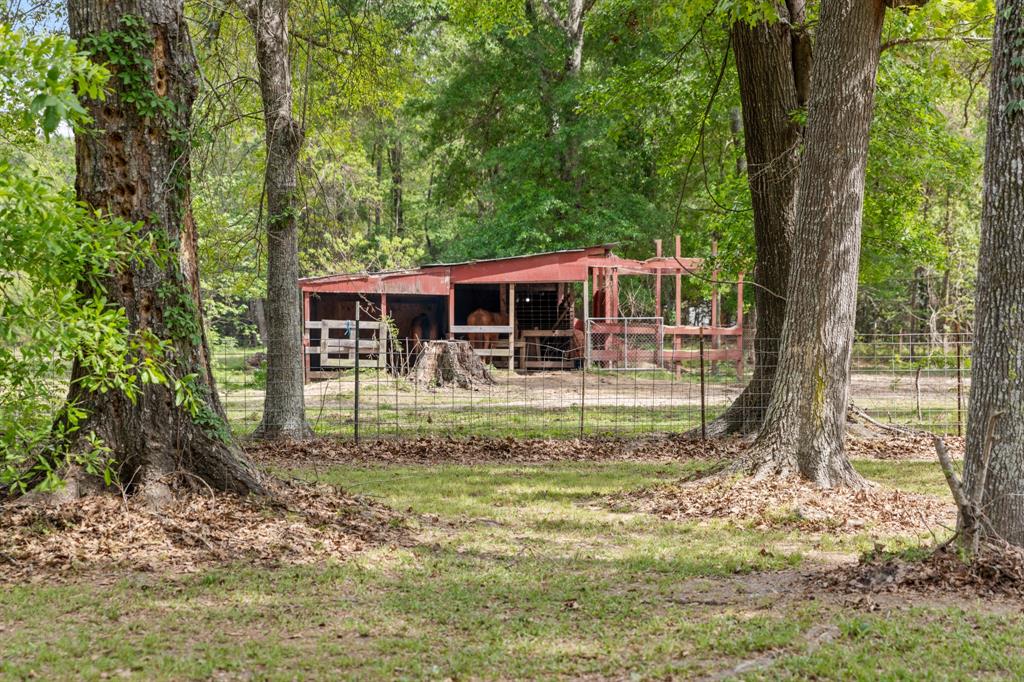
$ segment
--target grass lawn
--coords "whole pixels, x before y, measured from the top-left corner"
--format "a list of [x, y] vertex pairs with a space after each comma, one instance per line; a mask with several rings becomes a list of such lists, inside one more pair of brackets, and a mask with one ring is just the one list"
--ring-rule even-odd
[[[148, 679], [371, 679], [520, 678], [653, 679], [715, 676], [760, 679], [951, 679], [1024, 676], [1024, 619], [1010, 610], [967, 601], [917, 602], [893, 596], [870, 608], [841, 595], [808, 596], [800, 585], [799, 568], [820, 559], [821, 550], [855, 552], [871, 545], [870, 537], [823, 538], [716, 523], [671, 522], [601, 506], [599, 495], [652, 484], [684, 474], [688, 465], [641, 463], [555, 463], [531, 466], [338, 467], [316, 474], [414, 513], [415, 543], [407, 547], [370, 550], [342, 564], [270, 569], [230, 566], [192, 575], [133, 574], [56, 586], [10, 586], [0, 594], [0, 676], [7, 678], [99, 678], [122, 675]], [[859, 462], [861, 470], [887, 485], [942, 495], [942, 478], [934, 464]]]

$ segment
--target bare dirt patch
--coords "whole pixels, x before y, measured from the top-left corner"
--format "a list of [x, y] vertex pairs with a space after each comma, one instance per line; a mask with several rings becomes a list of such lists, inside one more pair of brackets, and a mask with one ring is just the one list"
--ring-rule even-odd
[[682, 436], [651, 436], [644, 438], [620, 439], [548, 439], [474, 438], [454, 439], [432, 438], [380, 440], [356, 444], [349, 440], [320, 439], [301, 442], [250, 442], [245, 445], [246, 452], [254, 461], [279, 467], [291, 468], [322, 464], [390, 465], [399, 464], [467, 464], [573, 462], [618, 462], [639, 461], [646, 462], [700, 460], [716, 461], [736, 458], [748, 444], [742, 439], [722, 439], [703, 442]]
[[624, 505], [668, 519], [727, 519], [760, 528], [788, 528], [806, 532], [860, 533], [867, 530], [880, 534], [915, 535], [955, 524], [955, 509], [952, 503], [935, 497], [879, 487], [858, 491], [843, 489], [824, 489], [796, 477], [757, 480], [722, 476], [669, 484], [613, 496], [608, 501], [615, 506]]
[[380, 503], [350, 495], [331, 486], [279, 481], [270, 483], [271, 498], [245, 498], [230, 494], [184, 493], [157, 512], [132, 499], [109, 495], [96, 495], [53, 506], [0, 506], [0, 582], [68, 578], [74, 575], [111, 567], [139, 571], [194, 572], [215, 563], [249, 562], [264, 566], [311, 563], [330, 559], [341, 560], [369, 546], [398, 541], [405, 534], [401, 517]]

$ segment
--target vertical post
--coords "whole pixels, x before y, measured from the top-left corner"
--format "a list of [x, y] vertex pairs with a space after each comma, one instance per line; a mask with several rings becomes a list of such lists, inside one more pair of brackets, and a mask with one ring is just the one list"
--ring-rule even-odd
[[[681, 235], [675, 235], [675, 251], [676, 263], [675, 286], [675, 325], [682, 325], [681, 314], [681, 285], [682, 281], [681, 270]], [[678, 334], [673, 334], [672, 342], [673, 344], [673, 363], [675, 370], [676, 378], [679, 379], [681, 366], [677, 359], [677, 354], [680, 349], [680, 338]]]
[[[711, 326], [713, 331], [711, 341], [712, 350], [720, 348], [720, 335], [713, 332], [721, 327], [720, 297], [718, 283], [719, 271], [717, 265], [718, 247], [717, 240], [713, 240], [711, 247], [711, 255], [715, 262], [715, 267], [712, 273], [711, 318]], [[713, 374], [718, 374], [718, 363], [714, 359], [711, 364]]]
[[589, 329], [589, 321], [590, 317], [589, 310], [590, 295], [589, 293], [590, 275], [589, 272], [583, 281], [583, 295], [584, 303], [582, 311], [582, 319], [584, 335], [584, 349], [576, 349], [581, 353], [584, 369], [590, 360]]
[[658, 368], [664, 368], [664, 320], [660, 317], [655, 318], [655, 323], [657, 327], [656, 336], [656, 340], [655, 363]]
[[361, 303], [357, 301], [355, 314], [354, 347], [355, 351], [354, 366], [355, 377], [354, 398], [354, 440], [357, 445], [359, 441], [360, 405], [359, 406], [360, 390], [360, 315]]
[[957, 329], [956, 356], [957, 378], [957, 436], [963, 436], [962, 411], [962, 397], [963, 391], [962, 368], [962, 337]]
[[310, 292], [303, 291], [303, 328], [302, 332], [303, 336], [303, 349], [304, 383], [308, 383], [310, 379], [311, 365], [311, 358], [308, 350], [310, 346], [310, 331], [307, 325], [310, 320], [311, 309]]
[[700, 412], [702, 440], [706, 440], [707, 436], [706, 429], [706, 389], [705, 385], [704, 338], [704, 330], [701, 326], [699, 338], [699, 356], [700, 378]]
[[[592, 268], [587, 268], [591, 270], [590, 276], [592, 277], [592, 287], [595, 295], [600, 290], [599, 281], [599, 268], [596, 267]], [[600, 317], [602, 312], [593, 308], [593, 302], [588, 299], [587, 304], [588, 309], [592, 311], [592, 315], [595, 316]]]
[[[586, 381], [587, 367], [589, 360], [589, 352], [587, 352], [581, 370], [581, 384], [579, 428], [579, 437], [581, 440], [584, 436], [585, 416], [586, 390]], [[589, 339], [589, 330], [588, 323], [585, 323], [585, 333]], [[589, 350], [589, 341], [585, 341], [585, 343]], [[586, 280], [583, 285], [586, 289]]]
[[921, 403], [921, 390], [920, 383], [922, 368], [920, 365], [916, 368], [915, 375], [915, 398], [918, 428], [923, 428], [923, 419]]
[[629, 369], [629, 343], [628, 320], [624, 318], [623, 321], [622, 347], [623, 351], [623, 369]]
[[455, 335], [451, 328], [455, 325], [455, 303], [454, 299], [455, 291], [454, 285], [451, 285], [449, 290], [447, 303], [448, 311], [448, 336], [449, 340], [454, 340]]
[[619, 287], [619, 278], [618, 267], [612, 269], [612, 302], [613, 308], [612, 317], [620, 317]]
[[[718, 284], [718, 278], [719, 272], [717, 268], [717, 262], [718, 248], [717, 241], [712, 241], [711, 250], [712, 259], [716, 261], [715, 269], [712, 271], [711, 282], [712, 289], [711, 300], [711, 327], [715, 327], [719, 326], [719, 307]], [[716, 343], [713, 337], [712, 346]]]
[[515, 283], [508, 283], [509, 327], [510, 327], [509, 340], [509, 353], [508, 368], [510, 372], [515, 372]]
[[386, 359], [386, 355], [388, 351], [390, 331], [390, 326], [388, 322], [387, 293], [382, 292], [380, 295], [380, 320], [381, 325], [378, 329], [377, 337], [378, 341], [377, 368], [387, 367]]
[[737, 309], [736, 324], [738, 333], [737, 340], [737, 346], [739, 354], [739, 358], [736, 365], [737, 380], [741, 380], [744, 372], [744, 345], [743, 310], [744, 302], [743, 298], [744, 288], [744, 273], [738, 273], [737, 286]]
[[606, 317], [611, 317], [611, 280], [608, 275], [610, 271], [606, 267], [601, 270], [601, 289], [604, 293], [604, 311], [602, 314]]
[[330, 329], [328, 325], [328, 321], [321, 319], [320, 348], [320, 367], [321, 371], [326, 371], [329, 365], [329, 355], [328, 350], [330, 333]]
[[[655, 317], [662, 317], [661, 306], [662, 280], [661, 268], [657, 267], [655, 273]], [[660, 259], [662, 256], [662, 239], [655, 239], [655, 247], [656, 257]]]

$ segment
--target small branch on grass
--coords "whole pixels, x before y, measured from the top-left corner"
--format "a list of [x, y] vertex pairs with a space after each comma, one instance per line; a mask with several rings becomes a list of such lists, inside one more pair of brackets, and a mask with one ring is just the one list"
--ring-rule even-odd
[[847, 411], [855, 417], [859, 418], [880, 429], [903, 435], [914, 435], [921, 432], [915, 430], [890, 424], [885, 424], [876, 420], [872, 417], [863, 409], [850, 402]]

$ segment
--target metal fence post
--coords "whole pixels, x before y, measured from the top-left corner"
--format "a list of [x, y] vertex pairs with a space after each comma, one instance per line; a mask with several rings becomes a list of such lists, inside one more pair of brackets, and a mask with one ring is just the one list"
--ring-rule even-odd
[[705, 374], [705, 348], [703, 327], [701, 327], [699, 337], [699, 356], [700, 378], [700, 407], [701, 429], [702, 440], [707, 440], [706, 423], [706, 397]]
[[357, 301], [355, 313], [354, 364], [355, 379], [354, 398], [354, 440], [357, 445], [359, 442], [359, 432], [360, 410], [359, 402], [360, 392], [360, 314], [361, 304]]
[[958, 331], [956, 346], [957, 380], [957, 436], [963, 436], [962, 408], [963, 382], [962, 371], [962, 337]]
[[581, 371], [581, 392], [580, 407], [579, 430], [579, 436], [581, 440], [584, 436], [586, 391], [587, 360], [583, 361]]

